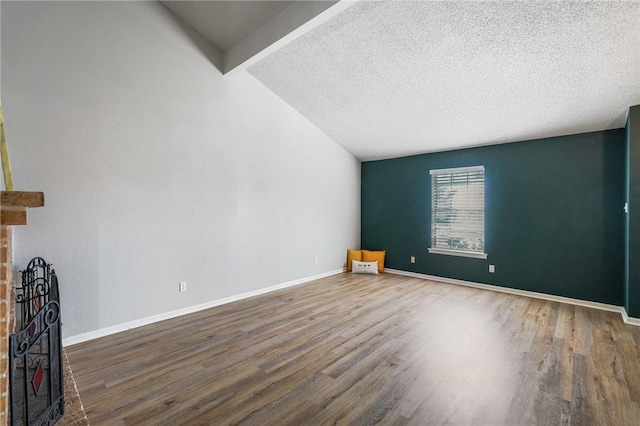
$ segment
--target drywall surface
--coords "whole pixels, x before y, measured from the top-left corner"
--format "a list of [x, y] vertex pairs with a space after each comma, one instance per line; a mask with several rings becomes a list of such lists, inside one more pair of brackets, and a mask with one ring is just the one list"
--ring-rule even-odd
[[[362, 163], [362, 244], [364, 248], [387, 250], [386, 266], [394, 269], [616, 305], [623, 305], [624, 228], [623, 224], [624, 128], [608, 131], [545, 139]], [[489, 255], [486, 260], [434, 254], [429, 254], [431, 227], [431, 202], [430, 169], [483, 165], [485, 169], [485, 252]], [[495, 265], [495, 273], [489, 273], [488, 265]], [[410, 263], [410, 256], [416, 256], [416, 264]]]
[[[60, 279], [65, 338], [79, 334], [343, 268], [346, 248], [360, 246], [360, 162], [245, 72], [224, 78], [167, 9], [154, 2], [2, 2], [2, 92], [17, 189], [45, 191], [45, 207], [30, 211], [29, 226], [15, 229], [15, 269], [21, 269], [33, 256], [42, 256], [54, 265]], [[178, 293], [178, 282], [187, 281], [187, 292]]]

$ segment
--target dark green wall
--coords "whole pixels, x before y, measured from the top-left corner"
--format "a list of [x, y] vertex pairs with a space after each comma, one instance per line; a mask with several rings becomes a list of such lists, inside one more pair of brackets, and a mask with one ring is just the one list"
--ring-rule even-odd
[[640, 106], [630, 107], [627, 125], [627, 133], [628, 173], [627, 177], [629, 210], [627, 219], [628, 223], [625, 236], [628, 243], [626, 262], [627, 273], [625, 285], [626, 295], [626, 307], [629, 317], [640, 317]]
[[[363, 249], [387, 249], [386, 266], [390, 268], [618, 305], [623, 304], [623, 194], [625, 143], [625, 129], [615, 130], [453, 151], [362, 163], [362, 201], [361, 236]], [[427, 252], [430, 242], [430, 169], [485, 165], [485, 245], [488, 256], [486, 260], [431, 254]], [[488, 272], [489, 263], [497, 266], [494, 275]], [[416, 256], [416, 264], [409, 263], [411, 255]]]
[[[629, 312], [629, 225], [629, 214], [627, 213], [624, 217], [624, 274], [623, 297], [623, 305], [628, 314]], [[625, 130], [626, 130], [625, 153], [624, 198], [625, 203], [628, 205], [630, 185], [630, 114], [629, 113], [627, 120]]]

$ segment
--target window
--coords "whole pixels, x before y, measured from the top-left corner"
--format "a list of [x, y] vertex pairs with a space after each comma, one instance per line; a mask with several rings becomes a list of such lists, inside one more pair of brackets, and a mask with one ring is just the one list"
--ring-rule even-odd
[[487, 255], [484, 252], [484, 166], [475, 166], [449, 169], [431, 170], [432, 200], [431, 233], [432, 239], [430, 253], [446, 254], [487, 259]]

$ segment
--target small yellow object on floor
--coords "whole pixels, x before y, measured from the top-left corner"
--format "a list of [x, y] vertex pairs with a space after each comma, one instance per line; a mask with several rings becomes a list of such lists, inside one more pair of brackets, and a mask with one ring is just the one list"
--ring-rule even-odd
[[363, 262], [371, 262], [378, 261], [378, 272], [384, 272], [384, 263], [385, 259], [386, 251], [375, 251], [363, 250]]
[[352, 262], [353, 260], [358, 261], [362, 261], [362, 255], [363, 257], [362, 250], [347, 249], [347, 261], [346, 265], [347, 269], [347, 272], [352, 272]]

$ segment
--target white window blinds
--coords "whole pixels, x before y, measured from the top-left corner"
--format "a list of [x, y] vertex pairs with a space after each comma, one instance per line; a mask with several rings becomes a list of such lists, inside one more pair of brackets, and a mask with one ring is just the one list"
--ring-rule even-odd
[[442, 249], [446, 251], [454, 251], [478, 253], [484, 253], [484, 166], [476, 166], [450, 169], [431, 170], [432, 196], [432, 212], [431, 225], [432, 249]]

